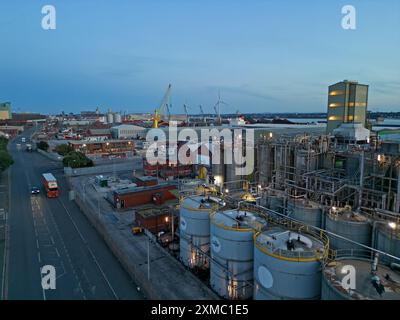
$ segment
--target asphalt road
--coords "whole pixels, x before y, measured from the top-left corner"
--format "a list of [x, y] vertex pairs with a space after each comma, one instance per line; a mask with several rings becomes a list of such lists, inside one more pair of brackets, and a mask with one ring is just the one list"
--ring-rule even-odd
[[[10, 175], [11, 179], [11, 200], [8, 218], [8, 223], [10, 232], [8, 241], [9, 247], [3, 296], [6, 299], [106, 299], [143, 299], [142, 294], [137, 291], [137, 287], [93, 227], [80, 211], [76, 204], [68, 199], [68, 192], [61, 164], [50, 160], [35, 152], [29, 153], [24, 150], [24, 146], [19, 136], [9, 147], [15, 162], [11, 169]], [[54, 174], [58, 181], [61, 192], [60, 197], [51, 199], [46, 198], [41, 182], [41, 173], [50, 172]], [[56, 288], [46, 290], [42, 289], [42, 279], [41, 270], [44, 265], [54, 266], [56, 271]], [[31, 195], [30, 191], [32, 186], [37, 186], [41, 188], [41, 195]], [[23, 136], [28, 137], [32, 131], [26, 131]], [[21, 144], [21, 150], [17, 149], [16, 143]]]

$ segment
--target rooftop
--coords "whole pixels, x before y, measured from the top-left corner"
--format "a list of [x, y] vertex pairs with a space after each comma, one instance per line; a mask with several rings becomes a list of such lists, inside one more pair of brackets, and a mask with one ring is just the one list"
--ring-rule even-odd
[[213, 216], [213, 223], [220, 226], [229, 228], [240, 229], [254, 229], [254, 231], [261, 230], [262, 227], [266, 225], [265, 219], [260, 216], [256, 213], [250, 211], [246, 211], [233, 209], [234, 210], [229, 210], [218, 212]]
[[[379, 265], [376, 275], [383, 286], [385, 290], [381, 297], [373, 285], [372, 281], [374, 276], [371, 272], [371, 261], [359, 259], [344, 258], [333, 261], [326, 266], [323, 272], [325, 278], [339, 294], [351, 299], [360, 300], [368, 300], [372, 299], [381, 300], [400, 300], [400, 273], [393, 270], [383, 265]], [[342, 287], [341, 283], [342, 279], [348, 274], [342, 272], [342, 268], [347, 265], [352, 265], [356, 270], [356, 289], [347, 291]]]

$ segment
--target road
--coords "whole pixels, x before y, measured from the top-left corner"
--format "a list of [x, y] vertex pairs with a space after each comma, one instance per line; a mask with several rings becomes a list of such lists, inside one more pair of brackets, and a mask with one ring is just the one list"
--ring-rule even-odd
[[[10, 150], [15, 162], [10, 170], [10, 208], [7, 222], [10, 232], [7, 241], [9, 249], [7, 255], [2, 296], [6, 299], [52, 300], [57, 299], [143, 299], [142, 295], [118, 261], [108, 248], [106, 244], [82, 213], [74, 202], [69, 200], [68, 191], [61, 164], [50, 160], [35, 152], [29, 153], [22, 149], [18, 151], [16, 143], [21, 143], [20, 137], [10, 144]], [[50, 172], [57, 178], [61, 192], [60, 197], [51, 199], [46, 197], [41, 184], [41, 173]], [[42, 289], [42, 279], [41, 270], [44, 265], [54, 266], [56, 273], [56, 288], [46, 290]], [[31, 195], [30, 190], [32, 186], [37, 186], [42, 188], [40, 195]], [[28, 138], [33, 131], [29, 130], [22, 135]]]

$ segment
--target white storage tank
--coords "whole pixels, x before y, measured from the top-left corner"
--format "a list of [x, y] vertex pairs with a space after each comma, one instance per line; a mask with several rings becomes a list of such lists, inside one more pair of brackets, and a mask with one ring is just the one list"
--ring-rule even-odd
[[115, 123], [122, 123], [122, 117], [120, 113], [116, 113], [115, 112], [114, 117], [113, 119]]
[[[325, 220], [326, 230], [328, 231], [351, 240], [367, 246], [371, 246], [372, 226], [369, 219], [365, 216], [351, 210], [351, 208], [340, 208], [332, 207], [326, 215], [326, 222]], [[363, 249], [360, 246], [342, 239], [330, 235], [330, 245], [332, 249]]]
[[321, 289], [321, 277], [322, 269], [321, 258], [327, 257], [328, 251], [328, 239], [322, 235], [292, 231], [279, 226], [275, 226], [255, 235], [254, 258], [254, 299], [259, 300], [286, 300], [301, 299], [303, 300], [320, 299]]
[[[400, 225], [398, 222], [380, 221], [375, 223], [376, 227], [374, 231], [374, 242], [373, 246], [377, 249], [399, 258], [400, 260]], [[399, 261], [389, 257], [383, 256], [381, 258], [383, 262], [390, 263], [394, 262], [396, 263], [400, 263]]]
[[209, 253], [210, 235], [210, 214], [212, 210], [217, 208], [218, 204], [223, 205], [222, 201], [217, 197], [196, 195], [184, 198], [181, 202], [179, 211], [180, 217], [180, 225], [179, 229], [180, 235], [180, 259], [184, 265], [190, 268], [197, 268], [206, 269], [209, 265], [208, 257]]
[[287, 203], [287, 215], [308, 225], [314, 226], [320, 228], [321, 228], [322, 224], [322, 211], [320, 207], [317, 203], [304, 199], [298, 198], [300, 199], [289, 199]]
[[255, 233], [266, 225], [266, 221], [256, 213], [250, 211], [235, 210], [219, 211], [211, 215], [211, 252], [210, 275], [210, 284], [213, 290], [222, 297], [226, 299], [241, 300], [250, 298], [253, 293], [253, 256], [254, 252], [253, 245], [253, 237]]
[[114, 116], [112, 112], [108, 112], [110, 113], [107, 113], [107, 123], [111, 124], [114, 123]]
[[[360, 256], [354, 250], [351, 254], [347, 249], [348, 254], [331, 261], [324, 266], [322, 280], [322, 287], [321, 300], [400, 300], [400, 274], [399, 269], [391, 268], [385, 265], [378, 263], [376, 272], [372, 272], [373, 259]], [[355, 276], [355, 285], [353, 289], [346, 286], [351, 284], [348, 279], [344, 279], [351, 271]], [[373, 255], [369, 254], [370, 258]]]

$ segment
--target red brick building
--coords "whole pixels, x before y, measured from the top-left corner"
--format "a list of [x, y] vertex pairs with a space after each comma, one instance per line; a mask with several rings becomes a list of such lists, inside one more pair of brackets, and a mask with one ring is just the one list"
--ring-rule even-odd
[[120, 155], [124, 156], [130, 153], [134, 153], [135, 149], [135, 145], [133, 141], [125, 140], [107, 140], [103, 141], [69, 141], [68, 144], [72, 147], [74, 151], [78, 151], [83, 153], [87, 155]]
[[139, 206], [148, 204], [161, 205], [168, 201], [177, 199], [177, 186], [174, 184], [165, 183], [161, 184], [147, 187], [138, 187], [122, 189], [117, 190], [113, 191], [113, 204], [116, 208], [121, 209], [131, 208]]

